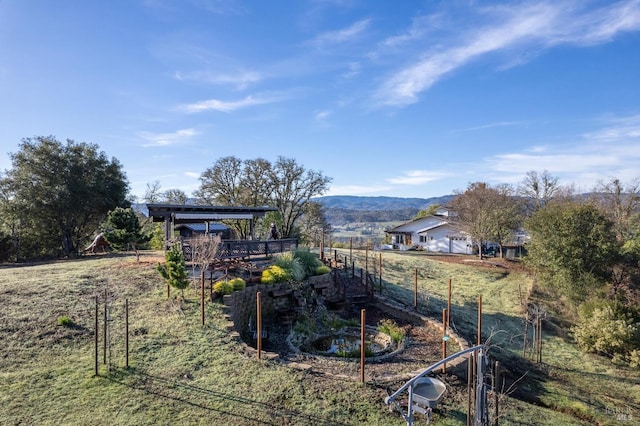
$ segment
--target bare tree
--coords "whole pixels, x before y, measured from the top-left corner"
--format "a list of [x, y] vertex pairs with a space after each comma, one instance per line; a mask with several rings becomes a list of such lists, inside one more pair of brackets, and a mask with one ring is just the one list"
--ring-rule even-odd
[[188, 198], [187, 194], [183, 191], [179, 189], [169, 189], [163, 192], [164, 203], [182, 205], [186, 204]]
[[[327, 189], [331, 179], [316, 171], [306, 169], [294, 160], [281, 157], [273, 164], [263, 159], [248, 160], [243, 161], [235, 157], [223, 157], [201, 175], [201, 187], [195, 194], [209, 204], [216, 203], [229, 206], [244, 206], [255, 207], [270, 204], [278, 209], [280, 216], [278, 221], [281, 225], [280, 231], [283, 237], [291, 236], [296, 222], [303, 213], [305, 204], [314, 196], [322, 195]], [[228, 223], [242, 238], [248, 234], [247, 221], [237, 221]]]
[[161, 185], [159, 180], [156, 180], [152, 182], [147, 182], [145, 194], [143, 198], [144, 202], [149, 203], [157, 203], [162, 202], [163, 196], [161, 189]]
[[595, 198], [597, 203], [608, 217], [612, 220], [617, 239], [622, 242], [630, 237], [633, 224], [631, 220], [634, 214], [638, 213], [640, 209], [640, 179], [636, 179], [630, 184], [626, 186], [618, 179], [615, 178], [608, 182], [600, 182], [595, 189]]
[[274, 186], [271, 196], [272, 201], [281, 214], [282, 220], [282, 227], [281, 232], [284, 238], [291, 236], [296, 222], [304, 212], [305, 205], [312, 197], [321, 195], [327, 191], [331, 178], [325, 176], [320, 172], [312, 170], [305, 170], [303, 166], [296, 163], [294, 159], [279, 157], [273, 166], [269, 175]]
[[529, 213], [530, 213], [543, 207], [548, 204], [559, 191], [558, 178], [554, 177], [545, 169], [540, 175], [535, 171], [529, 171], [518, 189], [518, 193], [526, 199]]
[[216, 262], [219, 250], [221, 239], [219, 236], [199, 235], [191, 239], [190, 243], [192, 251], [192, 264], [197, 265], [201, 273], [201, 279], [204, 279], [204, 273], [212, 267]]
[[485, 242], [492, 241], [501, 244], [510, 237], [519, 225], [520, 221], [519, 211], [516, 202], [512, 196], [512, 188], [507, 185], [500, 185], [492, 188], [486, 182], [477, 182], [469, 185], [463, 193], [457, 192], [457, 196], [450, 202], [450, 207], [454, 214], [452, 218], [455, 224], [462, 230], [471, 236], [472, 240], [478, 245], [478, 253], [482, 260], [482, 247]]

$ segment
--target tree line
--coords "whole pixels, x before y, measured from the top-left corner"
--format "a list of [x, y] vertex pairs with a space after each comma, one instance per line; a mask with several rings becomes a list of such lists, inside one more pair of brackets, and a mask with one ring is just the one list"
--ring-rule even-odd
[[[109, 157], [95, 144], [77, 142], [69, 139], [64, 142], [58, 141], [53, 135], [22, 139], [17, 152], [10, 154], [11, 168], [0, 174], [0, 261], [17, 261], [75, 256], [101, 232], [114, 247], [144, 248], [153, 235], [159, 234], [153, 225], [129, 208], [136, 198], [130, 194], [127, 177], [119, 161]], [[321, 206], [309, 200], [326, 192], [331, 179], [320, 172], [306, 169], [293, 159], [280, 157], [273, 163], [263, 159], [242, 160], [235, 157], [227, 157], [216, 160], [200, 177], [201, 186], [194, 194], [198, 203], [231, 206], [272, 206], [277, 208], [277, 212], [270, 212], [259, 224], [266, 236], [271, 223], [276, 223], [281, 237], [297, 237], [310, 241], [319, 238], [318, 231], [328, 227]], [[187, 195], [179, 189], [161, 190], [157, 181], [147, 185], [146, 202], [187, 203]], [[247, 221], [231, 221], [226, 223], [233, 228], [238, 238], [247, 238], [249, 230]], [[147, 230], [140, 232], [134, 228], [144, 226]]]
[[528, 236], [525, 265], [534, 273], [536, 284], [553, 296], [559, 308], [576, 316], [576, 326], [569, 330], [576, 341], [584, 350], [603, 354], [636, 367], [640, 366], [640, 183], [638, 179], [626, 185], [617, 179], [599, 183], [591, 194], [576, 194], [572, 187], [558, 186], [558, 180], [546, 171], [540, 174], [531, 170], [519, 186], [500, 185], [492, 186], [483, 182], [471, 183], [465, 191], [458, 192], [449, 206], [455, 214], [452, 219], [463, 230], [468, 233], [480, 248], [484, 242], [495, 242], [501, 245], [514, 240], [515, 233], [523, 229]]

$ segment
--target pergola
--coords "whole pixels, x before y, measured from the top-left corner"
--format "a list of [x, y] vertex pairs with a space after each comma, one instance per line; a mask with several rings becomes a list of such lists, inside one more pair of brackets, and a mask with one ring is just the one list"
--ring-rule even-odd
[[255, 239], [254, 230], [254, 223], [256, 218], [262, 217], [268, 212], [277, 210], [276, 208], [270, 207], [215, 206], [209, 205], [186, 205], [164, 204], [147, 204], [150, 218], [155, 222], [164, 222], [165, 226], [165, 241], [169, 241], [171, 234], [171, 224], [204, 223], [208, 232], [210, 222], [225, 220], [249, 220], [250, 228], [250, 240]]

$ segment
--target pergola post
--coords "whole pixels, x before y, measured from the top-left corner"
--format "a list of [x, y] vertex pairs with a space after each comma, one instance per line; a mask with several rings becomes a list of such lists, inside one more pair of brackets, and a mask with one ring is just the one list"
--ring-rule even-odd
[[171, 220], [170, 216], [166, 216], [164, 219], [165, 229], [165, 250], [169, 249], [168, 248], [168, 243], [170, 239], [171, 231]]

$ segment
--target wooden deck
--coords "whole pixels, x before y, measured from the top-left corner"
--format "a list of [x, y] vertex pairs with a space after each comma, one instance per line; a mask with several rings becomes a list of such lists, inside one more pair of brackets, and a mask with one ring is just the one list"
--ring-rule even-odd
[[[284, 253], [298, 248], [298, 239], [292, 238], [288, 239], [270, 240], [222, 240], [219, 244], [216, 258], [221, 259], [249, 258], [252, 256], [267, 256], [276, 253]], [[186, 261], [192, 261], [192, 256], [191, 246], [187, 237], [182, 242], [183, 253]]]

